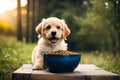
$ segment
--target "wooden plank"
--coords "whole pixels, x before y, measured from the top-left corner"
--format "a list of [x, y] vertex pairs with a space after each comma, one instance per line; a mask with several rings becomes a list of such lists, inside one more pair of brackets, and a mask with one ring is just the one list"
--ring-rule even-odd
[[118, 76], [85, 76], [85, 80], [120, 80], [120, 77]]
[[97, 67], [96, 66], [91, 64], [91, 65], [86, 64], [83, 64], [79, 65], [77, 69], [76, 70], [76, 71], [80, 71], [82, 76], [83, 74], [85, 76], [85, 80], [120, 80], [120, 76], [116, 74], [109, 72]]
[[51, 73], [44, 70], [39, 71], [35, 71], [35, 69], [32, 73], [32, 77], [31, 75], [32, 80], [85, 80], [84, 76], [80, 75], [79, 72], [65, 73]]
[[117, 74], [109, 72], [97, 67], [96, 66], [91, 64], [91, 65], [86, 64], [82, 64], [78, 66], [75, 71], [78, 71], [82, 73], [80, 74], [86, 75], [90, 75], [88, 76], [92, 75], [96, 76], [94, 75], [99, 76], [108, 76], [106, 75], [113, 76], [117, 76]]
[[116, 74], [109, 72], [95, 66], [96, 65], [90, 64], [81, 64], [76, 68], [74, 72], [68, 73], [51, 73], [46, 70], [32, 70], [32, 65], [30, 64], [26, 64], [24, 65], [13, 73], [13, 80], [120, 80], [120, 76]]
[[71, 78], [68, 80], [73, 80], [79, 78], [77, 79], [84, 80], [119, 80], [119, 76], [117, 74], [111, 73], [95, 66], [95, 65], [84, 64], [80, 64], [73, 73], [66, 73], [58, 74], [54, 73], [56, 74], [47, 72], [45, 70], [37, 71], [33, 71], [32, 74], [32, 80], [38, 80], [39, 79], [44, 80], [42, 79], [47, 80], [52, 79], [53, 80], [57, 80], [55, 79], [59, 80], [57, 79], [62, 80], [63, 80], [64, 77], [64, 79]]
[[31, 64], [25, 64], [20, 68], [16, 70], [16, 71], [12, 73], [12, 80], [31, 80], [32, 66]]

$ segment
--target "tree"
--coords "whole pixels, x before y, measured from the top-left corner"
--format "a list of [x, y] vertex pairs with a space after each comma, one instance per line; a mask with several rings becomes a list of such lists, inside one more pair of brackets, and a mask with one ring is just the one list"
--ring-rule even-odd
[[[111, 2], [113, 6], [109, 6], [111, 7], [111, 11], [114, 16], [114, 18], [115, 18], [113, 22], [114, 22], [114, 26], [113, 27], [117, 33], [117, 37], [118, 41], [116, 42], [117, 48], [117, 49], [119, 52], [120, 54], [120, 0], [109, 0], [110, 4]], [[118, 45], [117, 46], [117, 44], [118, 44]]]
[[18, 41], [22, 41], [23, 36], [22, 35], [22, 31], [21, 18], [21, 0], [17, 0], [17, 39]]
[[37, 35], [35, 31], [35, 28], [38, 24], [38, 19], [39, 13], [38, 15], [39, 11], [38, 13], [39, 9], [39, 0], [33, 0], [32, 8], [33, 6], [32, 13], [33, 13], [32, 16], [33, 23], [32, 24], [32, 34], [31, 41], [34, 42], [36, 41]]
[[35, 42], [37, 39], [37, 35], [35, 31], [35, 28], [39, 22], [38, 21], [39, 17], [38, 19], [39, 14], [38, 10], [39, 12], [39, 0], [27, 0], [28, 4], [27, 5], [27, 20], [26, 33], [26, 42]]
[[29, 17], [30, 13], [29, 8], [30, 5], [29, 0], [27, 0], [27, 19], [26, 24], [27, 22], [26, 31], [26, 42], [28, 43], [30, 41], [29, 39], [30, 35], [29, 37], [30, 32], [29, 25]]

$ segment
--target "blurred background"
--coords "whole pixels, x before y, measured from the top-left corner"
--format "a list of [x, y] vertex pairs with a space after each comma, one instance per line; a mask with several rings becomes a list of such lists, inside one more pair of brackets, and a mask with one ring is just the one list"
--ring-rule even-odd
[[[71, 30], [71, 33], [66, 42], [69, 44], [68, 47], [70, 51], [74, 51], [82, 53], [82, 57], [81, 64], [84, 63], [90, 63], [95, 64], [100, 67], [109, 71], [114, 72], [120, 74], [120, 58], [119, 60], [120, 54], [120, 0], [50, 0], [52, 1], [46, 0], [1, 0], [0, 3], [0, 56], [0, 79], [2, 80], [6, 80], [11, 79], [11, 74], [12, 72], [23, 64], [27, 63], [31, 63], [31, 54], [33, 49], [37, 43], [38, 37], [37, 39], [37, 34], [35, 31], [35, 27], [40, 23], [43, 18], [53, 17], [57, 17], [61, 19], [64, 19]], [[9, 77], [5, 77], [6, 74]]]

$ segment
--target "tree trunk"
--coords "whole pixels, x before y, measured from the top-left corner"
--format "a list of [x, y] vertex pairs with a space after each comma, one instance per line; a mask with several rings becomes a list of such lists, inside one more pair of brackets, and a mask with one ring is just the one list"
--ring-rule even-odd
[[34, 27], [35, 23], [34, 25], [35, 14], [34, 10], [35, 12], [35, 1], [37, 0], [32, 0], [32, 21], [33, 19], [32, 26], [32, 35], [31, 40], [33, 44], [34, 40], [34, 33], [35, 35], [34, 29], [35, 31]]
[[114, 3], [115, 13], [116, 20], [115, 23], [116, 21], [115, 27], [117, 34], [118, 41], [117, 42], [117, 50], [120, 54], [120, 1], [118, 0], [116, 1], [119, 1]]
[[21, 0], [17, 0], [17, 39], [18, 41], [22, 41], [22, 31], [21, 18]]
[[118, 50], [120, 54], [120, 31], [119, 29], [118, 38]]
[[27, 21], [26, 32], [26, 41], [27, 43], [30, 42], [29, 38], [30, 36], [28, 35], [30, 34], [29, 30], [30, 32], [29, 27], [29, 15], [30, 13], [29, 8], [30, 4], [29, 6], [29, 0], [27, 0], [27, 19], [26, 23]]
[[117, 36], [117, 39], [113, 40], [116, 41], [112, 44], [116, 44], [116, 47], [113, 48], [117, 51], [114, 51], [117, 53], [118, 50], [120, 54], [120, 1], [118, 0], [111, 0], [111, 1], [113, 5], [113, 12], [115, 19], [113, 22], [114, 22], [114, 28], [116, 32]]
[[115, 57], [116, 55], [117, 51], [116, 53], [117, 47], [116, 42], [117, 42], [115, 37], [114, 34], [113, 27], [110, 27], [109, 25], [108, 29], [109, 29], [112, 42], [112, 47], [111, 51], [112, 49], [112, 53]]
[[38, 23], [38, 19], [39, 15], [38, 17], [39, 5], [39, 0], [33, 0], [32, 11], [33, 15], [32, 13], [32, 21], [33, 19], [32, 28], [32, 34], [31, 41], [34, 42], [37, 40], [37, 35], [35, 31], [35, 27], [36, 27]]
[[32, 42], [31, 38], [32, 36], [32, 32], [33, 18], [33, 5], [32, 7], [33, 3], [33, 0], [27, 0], [27, 4], [28, 2], [27, 7], [27, 20], [26, 33], [26, 42]]

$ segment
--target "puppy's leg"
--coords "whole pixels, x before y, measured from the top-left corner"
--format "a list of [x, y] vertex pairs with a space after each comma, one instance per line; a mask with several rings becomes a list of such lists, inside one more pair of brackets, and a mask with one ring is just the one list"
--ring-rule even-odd
[[34, 65], [33, 64], [33, 69], [43, 69], [43, 55], [40, 53], [38, 53], [37, 48], [37, 46], [36, 46], [33, 51], [32, 56], [32, 61]]
[[43, 69], [43, 58], [42, 54], [35, 54], [35, 62], [33, 66], [33, 69]]

